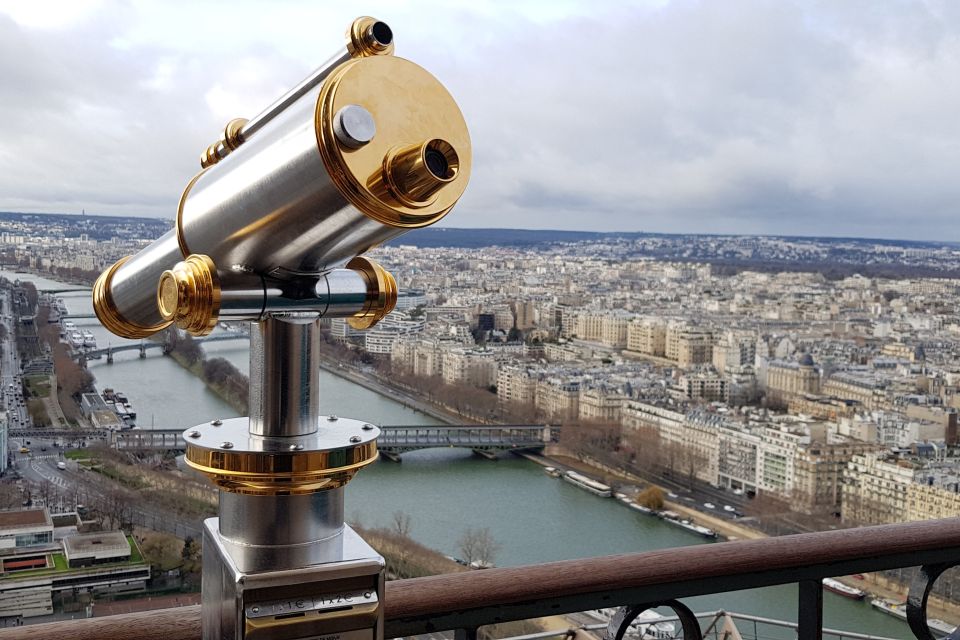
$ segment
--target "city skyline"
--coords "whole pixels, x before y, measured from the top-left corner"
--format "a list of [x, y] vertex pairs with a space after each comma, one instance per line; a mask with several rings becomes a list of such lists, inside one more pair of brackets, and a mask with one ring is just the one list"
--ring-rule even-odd
[[[753, 0], [716, 6], [694, 2], [638, 2], [614, 6], [532, 2], [509, 7], [481, 3], [467, 8], [431, 3], [401, 6], [376, 1], [362, 8], [394, 26], [398, 53], [432, 69], [461, 103], [474, 139], [475, 175], [462, 202], [443, 224], [454, 227], [521, 227], [633, 232], [756, 234], [958, 240], [952, 218], [960, 190], [948, 171], [958, 161], [956, 112], [960, 94], [948, 81], [960, 70], [960, 21], [949, 3], [845, 7]], [[0, 209], [172, 217], [182, 188], [197, 168], [196, 156], [231, 116], [253, 115], [326, 58], [358, 8], [272, 3], [270, 15], [258, 15], [255, 5], [235, 5], [226, 24], [223, 10], [212, 4], [182, 5], [91, 3], [0, 3], [4, 152], [0, 154]]]

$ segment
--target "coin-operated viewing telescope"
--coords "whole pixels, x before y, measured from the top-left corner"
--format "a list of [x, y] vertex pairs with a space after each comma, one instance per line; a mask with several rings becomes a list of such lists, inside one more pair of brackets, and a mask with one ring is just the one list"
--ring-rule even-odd
[[404, 232], [432, 224], [448, 213], [462, 194], [470, 177], [471, 153], [469, 134], [456, 102], [435, 78], [414, 63], [393, 56], [393, 33], [385, 23], [364, 16], [348, 28], [346, 47], [256, 117], [229, 121], [220, 138], [201, 154], [201, 170], [187, 185], [179, 201], [175, 228], [135, 255], [119, 261], [100, 275], [93, 289], [94, 308], [103, 325], [119, 336], [142, 339], [172, 325], [199, 336], [209, 333], [219, 320], [251, 320], [250, 416], [201, 424], [185, 431], [186, 463], [210, 478], [220, 490], [219, 517], [204, 522], [202, 616], [203, 638], [382, 640], [384, 560], [343, 522], [343, 488], [358, 470], [376, 460], [379, 429], [365, 421], [319, 415], [319, 322], [322, 317], [346, 318], [354, 328], [369, 328], [392, 310], [398, 290], [392, 275], [362, 253]]

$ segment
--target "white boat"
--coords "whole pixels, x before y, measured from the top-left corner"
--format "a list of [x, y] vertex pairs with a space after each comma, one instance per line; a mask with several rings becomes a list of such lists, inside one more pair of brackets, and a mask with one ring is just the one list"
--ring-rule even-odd
[[[906, 609], [906, 605], [879, 598], [871, 600], [871, 606], [883, 612], [905, 621], [907, 620]], [[936, 634], [948, 635], [955, 630], [955, 626], [938, 619], [932, 619], [928, 618], [927, 623], [930, 630]]]
[[630, 508], [645, 514], [652, 515], [656, 513], [654, 510], [642, 505], [638, 504], [634, 502], [630, 502], [627, 506], [631, 507]]
[[568, 471], [563, 474], [564, 480], [574, 485], [586, 490], [595, 495], [602, 497], [611, 497], [612, 493], [611, 487], [582, 475], [574, 471]]
[[77, 348], [81, 347], [83, 343], [83, 338], [82, 334], [78, 331], [72, 331], [69, 335], [69, 342], [72, 347]]
[[719, 535], [713, 530], [694, 523], [688, 519], [683, 518], [677, 513], [670, 511], [663, 511], [659, 513], [661, 519], [668, 523], [687, 530], [707, 538], [714, 539]]
[[[625, 638], [632, 640], [672, 640], [676, 637], [677, 629], [674, 622], [665, 620], [663, 616], [651, 610], [645, 610], [631, 623], [629, 631], [625, 634]], [[608, 623], [615, 616], [618, 610], [610, 608], [597, 610], [589, 613], [596, 618]]]
[[825, 578], [822, 580], [823, 588], [838, 595], [852, 599], [861, 600], [867, 595], [865, 591], [852, 587], [832, 578]]
[[551, 477], [561, 477], [561, 472], [553, 466], [548, 466], [543, 469], [547, 475]]
[[92, 349], [96, 349], [97, 345], [95, 337], [91, 332], [87, 331], [82, 333], [83, 339], [83, 346]]

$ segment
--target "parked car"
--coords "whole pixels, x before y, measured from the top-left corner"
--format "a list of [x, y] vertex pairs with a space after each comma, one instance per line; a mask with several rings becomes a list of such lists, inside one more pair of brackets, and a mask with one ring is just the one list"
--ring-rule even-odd
[[716, 509], [716, 507], [713, 503], [707, 502], [702, 504], [705, 508], [712, 509]]

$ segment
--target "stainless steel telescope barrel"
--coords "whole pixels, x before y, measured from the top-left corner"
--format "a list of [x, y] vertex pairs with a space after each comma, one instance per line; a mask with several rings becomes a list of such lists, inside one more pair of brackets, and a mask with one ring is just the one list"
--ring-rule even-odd
[[[413, 63], [392, 55], [392, 33], [385, 24], [365, 17], [352, 24], [346, 49], [250, 122], [231, 120], [222, 138], [204, 153], [205, 168], [186, 185], [177, 211], [176, 228], [133, 257], [120, 261], [101, 275], [94, 289], [94, 307], [103, 324], [119, 336], [143, 338], [171, 324], [177, 316], [196, 315], [196, 309], [163, 312], [156, 291], [164, 273], [191, 256], [200, 256], [211, 274], [195, 280], [213, 281], [211, 294], [177, 296], [181, 305], [202, 297], [201, 305], [218, 312], [217, 302], [232, 297], [215, 287], [228, 287], [233, 274], [255, 274], [275, 282], [312, 278], [346, 265], [352, 258], [408, 230], [433, 224], [447, 214], [465, 190], [471, 167], [471, 145], [466, 125], [455, 101], [433, 76]], [[213, 326], [216, 316], [190, 326]], [[167, 301], [174, 298], [167, 278]], [[190, 277], [179, 284], [183, 287], [193, 286]]]

